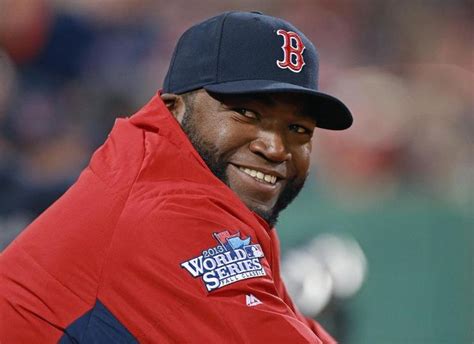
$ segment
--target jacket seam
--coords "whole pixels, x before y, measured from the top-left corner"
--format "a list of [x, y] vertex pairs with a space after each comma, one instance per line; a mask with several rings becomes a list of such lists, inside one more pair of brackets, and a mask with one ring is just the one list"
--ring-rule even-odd
[[230, 13], [229, 11], [222, 20], [222, 21], [220, 29], [220, 34], [218, 46], [217, 56], [216, 67], [215, 80], [214, 82], [218, 83], [219, 81], [220, 69], [219, 71], [220, 65], [220, 57], [222, 40], [224, 29], [225, 22], [228, 17]]
[[57, 282], [63, 287], [69, 291], [86, 305], [89, 305], [89, 303], [69, 288], [62, 282], [56, 277], [52, 274], [46, 269], [29, 253], [22, 247], [20, 246], [21, 251], [31, 259], [37, 266], [41, 268], [42, 272], [43, 271]]

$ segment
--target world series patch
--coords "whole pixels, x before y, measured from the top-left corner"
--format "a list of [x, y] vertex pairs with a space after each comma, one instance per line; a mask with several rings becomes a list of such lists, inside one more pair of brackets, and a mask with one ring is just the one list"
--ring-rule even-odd
[[185, 268], [194, 278], [201, 278], [208, 292], [242, 280], [267, 275], [260, 261], [264, 258], [264, 254], [259, 244], [252, 244], [250, 237], [242, 239], [239, 232], [231, 235], [228, 230], [212, 234], [218, 243], [218, 245], [205, 250], [198, 256], [182, 263], [181, 267]]

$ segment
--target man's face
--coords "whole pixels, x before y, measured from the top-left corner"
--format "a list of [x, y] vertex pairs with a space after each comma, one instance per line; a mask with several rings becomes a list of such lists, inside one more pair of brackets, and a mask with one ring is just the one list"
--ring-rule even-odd
[[275, 224], [279, 213], [293, 200], [301, 189], [308, 173], [311, 149], [311, 139], [315, 126], [315, 122], [304, 109], [304, 96], [284, 94], [250, 95], [210, 95], [204, 90], [199, 90], [188, 104], [186, 112], [181, 122], [182, 127], [198, 152], [214, 174], [232, 189], [247, 206], [267, 221], [271, 227]]

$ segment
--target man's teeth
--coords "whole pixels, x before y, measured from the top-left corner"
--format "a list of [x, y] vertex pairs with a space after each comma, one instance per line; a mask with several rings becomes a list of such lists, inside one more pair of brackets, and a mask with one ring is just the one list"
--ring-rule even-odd
[[263, 181], [271, 184], [275, 184], [277, 180], [277, 178], [278, 177], [267, 174], [265, 174], [259, 171], [254, 170], [247, 168], [239, 167], [240, 170], [254, 178], [260, 181]]

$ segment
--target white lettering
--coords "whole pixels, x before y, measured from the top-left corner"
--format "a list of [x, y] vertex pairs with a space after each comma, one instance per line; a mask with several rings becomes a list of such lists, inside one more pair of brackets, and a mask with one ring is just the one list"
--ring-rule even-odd
[[215, 271], [217, 272], [219, 279], [221, 279], [225, 278], [229, 276], [229, 274], [228, 270], [226, 266], [222, 266], [224, 267], [217, 268]]
[[219, 285], [219, 279], [215, 276], [214, 272], [206, 272], [203, 276], [203, 280], [205, 284], [208, 291], [210, 291], [218, 287]]
[[[259, 252], [252, 247], [252, 251], [246, 250], [241, 248], [219, 254], [215, 247], [205, 251], [207, 258], [202, 255], [194, 258], [182, 263], [181, 266], [184, 268], [194, 277], [202, 276], [202, 279], [208, 291], [211, 291], [244, 279], [267, 275], [260, 261], [263, 254], [258, 257]], [[210, 258], [208, 254], [210, 250], [215, 250], [213, 252], [214, 256]], [[254, 254], [256, 250], [258, 254]]]
[[180, 265], [185, 268], [193, 277], [196, 277], [202, 275], [204, 271], [203, 272], [202, 256], [200, 256], [185, 262]]
[[219, 254], [214, 257], [214, 258], [216, 262], [218, 267], [219, 267], [228, 263], [226, 256], [223, 254]]

